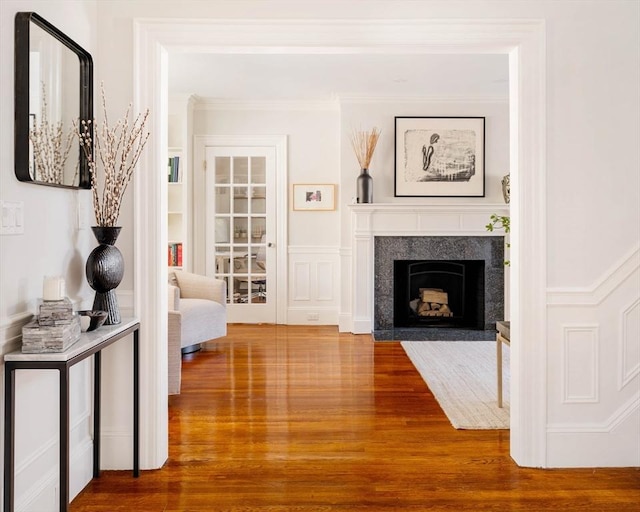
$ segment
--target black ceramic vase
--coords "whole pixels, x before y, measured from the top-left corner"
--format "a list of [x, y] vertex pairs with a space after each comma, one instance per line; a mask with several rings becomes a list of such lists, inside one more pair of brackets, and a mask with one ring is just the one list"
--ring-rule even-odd
[[104, 324], [109, 325], [122, 323], [116, 295], [114, 290], [120, 283], [123, 277], [124, 269], [124, 261], [121, 252], [114, 245], [122, 227], [107, 227], [95, 226], [92, 230], [99, 244], [90, 254], [87, 260], [85, 270], [88, 283], [96, 292], [93, 304], [93, 311], [103, 310], [109, 313]]
[[361, 169], [361, 172], [357, 179], [357, 203], [373, 203], [373, 181], [372, 177], [369, 173], [368, 169], [364, 168], [366, 169]]

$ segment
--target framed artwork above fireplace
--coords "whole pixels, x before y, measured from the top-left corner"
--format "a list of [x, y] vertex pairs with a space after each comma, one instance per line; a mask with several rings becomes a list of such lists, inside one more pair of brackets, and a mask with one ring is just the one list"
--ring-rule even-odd
[[485, 117], [395, 117], [395, 197], [485, 197], [485, 172], [484, 168], [485, 152]]

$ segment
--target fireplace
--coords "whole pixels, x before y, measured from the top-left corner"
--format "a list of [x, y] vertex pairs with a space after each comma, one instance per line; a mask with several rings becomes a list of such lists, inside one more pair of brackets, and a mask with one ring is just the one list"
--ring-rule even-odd
[[394, 260], [394, 308], [393, 323], [395, 327], [455, 327], [471, 329], [484, 329], [484, 260]]
[[[503, 237], [485, 236], [375, 236], [374, 241], [374, 327], [373, 331], [375, 339], [434, 340], [486, 340], [495, 339], [495, 322], [504, 318], [504, 241]], [[429, 308], [418, 315], [417, 307]]]

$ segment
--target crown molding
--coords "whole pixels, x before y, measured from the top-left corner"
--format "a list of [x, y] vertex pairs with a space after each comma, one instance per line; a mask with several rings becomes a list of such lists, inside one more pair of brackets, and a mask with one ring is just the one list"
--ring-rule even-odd
[[243, 111], [280, 111], [284, 110], [305, 111], [339, 111], [339, 104], [337, 100], [333, 99], [324, 100], [320, 99], [314, 100], [250, 100], [232, 99], [210, 98], [196, 97], [194, 100], [194, 111], [218, 111], [222, 110]]
[[340, 104], [357, 104], [380, 103], [409, 104], [427, 104], [432, 103], [443, 104], [441, 103], [452, 104], [468, 103], [475, 104], [508, 104], [509, 100], [508, 96], [500, 95], [458, 95], [453, 94], [445, 95], [422, 95], [418, 96], [406, 95], [376, 95], [340, 94], [335, 96]]

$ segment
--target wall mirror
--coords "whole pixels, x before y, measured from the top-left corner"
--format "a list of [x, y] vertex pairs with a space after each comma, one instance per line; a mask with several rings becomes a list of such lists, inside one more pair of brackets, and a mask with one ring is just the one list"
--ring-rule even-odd
[[15, 174], [19, 181], [68, 188], [90, 188], [90, 172], [86, 158], [80, 147], [78, 137], [74, 135], [74, 121], [93, 119], [93, 65], [91, 55], [59, 30], [34, 12], [17, 12], [15, 19]]

